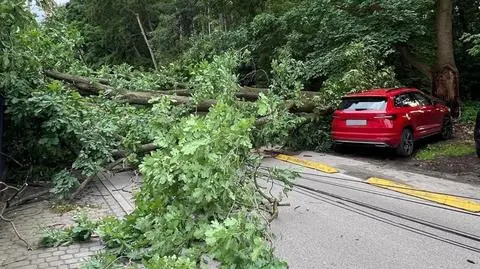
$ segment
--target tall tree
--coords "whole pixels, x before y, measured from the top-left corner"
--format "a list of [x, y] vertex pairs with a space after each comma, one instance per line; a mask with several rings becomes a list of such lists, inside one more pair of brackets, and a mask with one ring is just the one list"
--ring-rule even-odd
[[452, 24], [453, 12], [453, 5], [452, 0], [437, 0], [436, 5], [436, 42], [437, 48], [436, 52], [437, 62], [433, 69], [432, 85], [433, 87], [433, 94], [447, 102], [452, 111], [452, 116], [458, 118], [460, 114], [459, 95], [459, 72], [456, 66], [454, 54], [453, 39], [453, 28]]

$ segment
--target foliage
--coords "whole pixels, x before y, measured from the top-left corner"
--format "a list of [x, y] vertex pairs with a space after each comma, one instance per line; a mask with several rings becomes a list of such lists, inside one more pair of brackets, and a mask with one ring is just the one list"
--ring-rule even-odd
[[39, 244], [43, 247], [55, 247], [63, 245], [67, 245], [72, 243], [71, 234], [69, 230], [56, 229], [52, 228], [48, 228], [43, 230]]
[[[284, 49], [291, 51], [293, 59], [302, 61], [306, 68], [304, 85], [311, 90], [318, 90], [325, 81], [344, 72], [343, 63], [337, 59], [353, 42], [362, 43], [370, 49], [378, 50], [377, 60], [387, 59], [387, 66], [395, 66], [396, 77], [402, 84], [424, 88], [430, 87], [430, 80], [410, 65], [398, 48], [408, 48], [414, 58], [431, 67], [435, 62], [435, 0], [421, 0], [393, 1], [389, 0], [335, 1], [316, 0], [312, 1], [295, 0], [267, 1], [250, 0], [246, 1], [222, 1], [160, 0], [125, 1], [73, 0], [67, 6], [64, 20], [76, 25], [85, 38], [85, 44], [82, 50], [87, 63], [97, 65], [127, 62], [135, 66], [151, 67], [148, 51], [137, 24], [134, 14], [139, 14], [158, 61], [165, 66], [174, 61], [186, 67], [204, 60], [210, 61], [214, 56], [233, 49], [249, 48], [254, 60], [245, 73], [252, 77], [248, 83], [264, 86], [269, 85], [266, 74], [270, 74], [272, 60]], [[454, 1], [454, 30], [457, 63], [462, 75], [461, 97], [479, 98], [475, 92], [478, 85], [476, 77], [479, 67], [475, 58], [469, 56], [469, 52], [475, 54], [476, 48], [475, 41], [480, 29], [478, 1], [474, 0]], [[466, 34], [471, 37], [467, 43], [461, 42]]]
[[[33, 23], [33, 18], [32, 14], [28, 12], [25, 5], [25, 1], [19, 0], [2, 0], [0, 2], [1, 18], [0, 27], [1, 31], [0, 32], [1, 47], [4, 53], [5, 52], [5, 48], [9, 46], [9, 43], [13, 42], [14, 35], [18, 30], [23, 28]], [[4, 64], [5, 67], [8, 64]]]
[[228, 268], [231, 266], [250, 269], [259, 268], [287, 268], [287, 264], [278, 260], [271, 255], [269, 246], [262, 238], [266, 232], [260, 223], [262, 219], [250, 217], [246, 214], [240, 212], [239, 216], [228, 218], [221, 223], [214, 221], [209, 229], [205, 232], [206, 238], [206, 243], [214, 257], [222, 262], [222, 265]]
[[[203, 60], [211, 61], [213, 57], [233, 50], [240, 50], [247, 46], [248, 31], [244, 28], [239, 28], [239, 29], [227, 32], [215, 32], [211, 34], [200, 35], [190, 39], [188, 47], [178, 56], [181, 63], [187, 65], [200, 62]], [[175, 61], [176, 57], [171, 60]]]
[[309, 149], [322, 152], [328, 151], [332, 148], [331, 133], [331, 128], [330, 130], [332, 120], [331, 116], [320, 116], [312, 120], [307, 121], [299, 125], [294, 129], [289, 131], [289, 139], [286, 139], [285, 146], [293, 150], [300, 150]]
[[289, 113], [287, 103], [280, 97], [273, 94], [265, 95], [260, 93], [260, 98], [257, 104], [257, 114], [260, 118], [257, 130], [252, 134], [253, 138], [252, 139], [256, 148], [263, 146], [283, 146], [286, 141], [290, 140], [290, 131], [307, 119]]
[[197, 268], [196, 263], [196, 262], [184, 257], [178, 257], [175, 255], [173, 255], [168, 257], [164, 257], [156, 256], [149, 261], [145, 267], [149, 269], [164, 268], [187, 269], [193, 269]]
[[360, 91], [375, 88], [387, 88], [400, 86], [398, 81], [395, 78], [395, 73], [392, 67], [386, 66], [384, 62], [378, 59], [378, 52], [369, 50], [363, 43], [352, 43], [343, 53], [338, 55], [337, 61], [343, 63], [336, 63], [344, 67], [343, 72], [340, 72], [339, 75], [333, 76], [326, 80], [323, 88], [320, 94], [315, 97], [315, 101], [320, 109], [336, 108], [340, 100], [345, 94], [356, 91]]
[[102, 0], [72, 0], [67, 4], [65, 14], [60, 14], [64, 19], [77, 25], [85, 38], [87, 47], [83, 50], [85, 53], [84, 58], [86, 62], [92, 64], [97, 67], [106, 64], [120, 64], [126, 62], [133, 64], [140, 65], [151, 66], [151, 61], [149, 57], [148, 51], [140, 31], [135, 14], [138, 14], [142, 23], [149, 33], [154, 30], [149, 26], [156, 21], [160, 12], [158, 8], [152, 8], [157, 5], [158, 1], [150, 0], [133, 1], [129, 0], [118, 1], [110, 0], [106, 1]]
[[[231, 243], [221, 240], [216, 244], [212, 241], [213, 231], [208, 242], [204, 245], [209, 227], [215, 227], [216, 223], [222, 223], [227, 218], [248, 218], [257, 226], [264, 222], [256, 211], [258, 207], [262, 207], [262, 198], [256, 191], [255, 185], [252, 181], [252, 171], [247, 167], [259, 161], [250, 155], [251, 142], [250, 133], [254, 122], [252, 118], [238, 118], [242, 113], [236, 109], [220, 102], [203, 118], [191, 116], [173, 122], [170, 128], [159, 128], [156, 142], [160, 149], [146, 157], [140, 168], [145, 180], [141, 190], [136, 197], [136, 210], [125, 221], [109, 220], [100, 226], [99, 233], [108, 246], [118, 255], [136, 259], [142, 258], [147, 260], [147, 264], [154, 267], [160, 264], [175, 264], [189, 267], [190, 261], [197, 261], [201, 253], [210, 253], [227, 268], [244, 255], [256, 255], [256, 260], [244, 260], [245, 269], [254, 264], [264, 264], [275, 260], [269, 247], [260, 243], [264, 240], [267, 232], [261, 229], [247, 237], [234, 239], [249, 245], [252, 238], [257, 241], [261, 250], [245, 249], [245, 253], [233, 253], [222, 245]], [[160, 102], [155, 110], [161, 112], [156, 117], [164, 119], [163, 113], [169, 111], [168, 104]], [[187, 259], [177, 259], [174, 255], [181, 255]], [[158, 106], [167, 106], [161, 110]], [[242, 234], [248, 231], [242, 229]]]
[[94, 231], [97, 227], [98, 226], [98, 222], [96, 221], [92, 221], [86, 213], [85, 213], [78, 215], [73, 218], [75, 224], [74, 225], [72, 229], [72, 233], [71, 235], [73, 240], [77, 242], [86, 241], [90, 240], [91, 237]]
[[[266, 195], [258, 185], [272, 178], [283, 183], [285, 193], [291, 186], [287, 183], [294, 175], [259, 169], [260, 160], [251, 153], [253, 147], [282, 145], [297, 149], [307, 148], [324, 149], [329, 147], [330, 113], [345, 93], [376, 87], [390, 87], [412, 82], [409, 67], [399, 52], [398, 47], [407, 47], [413, 55], [432, 65], [434, 59], [434, 0], [305, 1], [301, 0], [262, 1], [121, 0], [72, 0], [66, 8], [60, 8], [42, 25], [37, 25], [22, 0], [0, 0], [0, 50], [0, 93], [6, 98], [6, 152], [27, 167], [33, 167], [34, 178], [44, 177], [53, 179], [55, 193], [62, 199], [79, 184], [73, 175], [92, 176], [105, 164], [112, 161], [113, 151], [124, 148], [130, 154], [127, 159], [139, 165], [144, 177], [143, 187], [135, 196], [137, 209], [124, 219], [108, 218], [98, 222], [76, 217], [74, 225], [63, 230], [46, 230], [42, 245], [53, 246], [89, 239], [95, 230], [109, 247], [108, 252], [87, 262], [86, 268], [114, 267], [126, 260], [139, 260], [148, 268], [193, 268], [206, 256], [220, 262], [223, 268], [286, 268], [286, 264], [273, 255], [266, 218], [275, 216], [280, 198]], [[114, 97], [126, 90], [156, 91], [182, 88], [192, 92], [195, 103], [216, 98], [216, 104], [206, 116], [190, 115], [193, 105], [176, 106], [167, 98], [159, 98], [151, 108], [139, 108], [119, 103]], [[99, 97], [84, 97], [60, 83], [45, 78], [42, 72], [48, 68], [94, 78], [93, 82], [108, 83], [110, 88]], [[479, 7], [469, 0], [456, 3], [457, 23], [464, 28], [455, 33], [457, 41], [465, 33], [474, 33], [458, 50], [458, 54], [476, 53], [476, 34], [480, 33], [477, 18], [462, 23], [462, 16], [477, 17]], [[324, 112], [320, 118], [306, 120], [288, 112], [290, 107], [305, 100], [301, 89], [317, 90], [316, 112]], [[270, 88], [256, 103], [234, 102], [239, 83], [262, 85]], [[148, 71], [152, 66], [148, 49], [137, 22], [137, 15], [161, 67], [155, 71]], [[139, 146], [154, 141], [158, 149], [147, 156], [137, 153]], [[472, 55], [461, 60], [473, 71]]]
[[79, 183], [77, 178], [71, 175], [68, 171], [64, 170], [62, 170], [62, 171], [54, 175], [52, 180], [53, 186], [51, 190], [51, 192], [55, 195], [56, 199], [61, 200], [67, 199], [73, 190], [79, 186]]
[[280, 55], [278, 60], [274, 59], [272, 62], [272, 70], [273, 78], [271, 83], [270, 88], [273, 93], [286, 99], [290, 99], [299, 100], [301, 91], [304, 87], [303, 81], [305, 80], [305, 67], [304, 62], [293, 59], [290, 53], [286, 51], [282, 51]]
[[87, 214], [85, 212], [78, 215], [73, 218], [74, 223], [73, 225], [63, 229], [49, 228], [44, 229], [42, 236], [39, 243], [43, 247], [52, 247], [63, 246], [71, 244], [75, 242], [89, 241], [94, 231], [98, 227], [98, 222], [90, 220]]
[[66, 19], [72, 21], [81, 26], [81, 30], [88, 44], [86, 61], [99, 66], [105, 64], [118, 64], [124, 61], [134, 65], [152, 66], [148, 51], [140, 31], [135, 14], [138, 14], [142, 24], [148, 33], [148, 37], [153, 45], [156, 57], [162, 64], [166, 64], [179, 56], [188, 46], [190, 38], [199, 35], [213, 35], [218, 32], [228, 31], [248, 21], [263, 8], [263, 1], [255, 0], [214, 1], [168, 0], [115, 1], [111, 0], [106, 1], [92, 0], [83, 1], [79, 0], [72, 0], [66, 7], [67, 12]]
[[[115, 135], [120, 131], [114, 120], [119, 119], [120, 115], [111, 115], [107, 118], [105, 112], [117, 105], [110, 102], [97, 103], [96, 99], [85, 99], [75, 92], [66, 90], [59, 84], [54, 82], [43, 88], [30, 92], [31, 97], [18, 101], [17, 106], [11, 106], [7, 112], [14, 115], [13, 120], [14, 127], [35, 130], [31, 137], [24, 136], [14, 140], [22, 139], [28, 141], [22, 144], [25, 150], [35, 154], [35, 156], [28, 157], [37, 160], [43, 159], [47, 160], [55, 156], [68, 153], [66, 160], [73, 162], [72, 168], [81, 171], [84, 176], [93, 176], [104, 162], [111, 159], [111, 151], [119, 146], [119, 142]], [[29, 155], [23, 153], [24, 158]], [[39, 151], [31, 151], [35, 148]]]
[[461, 39], [463, 42], [470, 43], [473, 45], [470, 49], [467, 50], [470, 55], [473, 56], [479, 56], [480, 54], [480, 34], [468, 34], [466, 33]]
[[167, 67], [161, 67], [161, 69], [154, 72], [150, 72], [136, 68], [130, 65], [124, 63], [117, 65], [104, 65], [97, 69], [93, 69], [83, 65], [77, 66], [73, 66], [67, 71], [70, 73], [87, 77], [92, 77], [94, 78], [92, 82], [100, 82], [104, 80], [108, 81], [109, 86], [116, 92], [120, 93], [127, 90], [136, 91], [160, 91], [186, 87], [187, 79], [182, 72], [179, 75], [178, 66], [172, 64]]
[[464, 102], [462, 106], [462, 112], [461, 116], [460, 121], [464, 123], [468, 123], [472, 124], [475, 123], [477, 114], [480, 109], [480, 102]]
[[[81, 66], [81, 57], [78, 50], [83, 40], [74, 27], [61, 23], [55, 18], [40, 26], [33, 24], [26, 13], [22, 15], [16, 15], [19, 20], [15, 23], [21, 23], [20, 16], [26, 17], [22, 28], [18, 28], [7, 38], [2, 39], [3, 57], [0, 73], [1, 80], [0, 87], [1, 94], [5, 97], [6, 117], [5, 151], [26, 167], [33, 167], [34, 178], [54, 178], [56, 185], [53, 192], [60, 194], [58, 198], [65, 198], [67, 190], [73, 189], [78, 182], [65, 174], [53, 175], [63, 169], [75, 170], [87, 177], [94, 175], [104, 163], [110, 161], [112, 150], [117, 149], [121, 143], [127, 148], [134, 150], [138, 144], [148, 142], [152, 140], [144, 123], [145, 128], [132, 128], [133, 124], [143, 123], [148, 118], [147, 112], [94, 97], [86, 98], [56, 82], [45, 81], [42, 72], [46, 69], [69, 70], [78, 70], [83, 73], [90, 69]], [[167, 75], [144, 75], [143, 85], [138, 78], [138, 83], [126, 83], [124, 78], [117, 80], [112, 79], [113, 86], [118, 87], [132, 85], [139, 88], [148, 84], [165, 85], [169, 83]], [[106, 68], [100, 71], [114, 77], [116, 71], [121, 77], [121, 67], [115, 68]], [[141, 74], [130, 69], [123, 72]], [[23, 174], [20, 168], [12, 171]], [[17, 10], [24, 10], [26, 6], [20, 6]], [[127, 122], [119, 120], [123, 118], [132, 120]], [[44, 167], [42, 172], [34, 167]]]
[[22, 25], [18, 25], [8, 38], [2, 38], [3, 59], [0, 71], [1, 82], [0, 91], [5, 98], [6, 110], [6, 118], [5, 151], [22, 163], [24, 167], [39, 166], [46, 167], [41, 175], [32, 175], [36, 177], [54, 178], [57, 184], [53, 191], [65, 198], [65, 190], [74, 188], [77, 182], [63, 172], [54, 176], [55, 172], [66, 168], [78, 170], [85, 176], [90, 176], [96, 173], [102, 164], [111, 158], [111, 150], [118, 147], [120, 142], [116, 135], [119, 130], [116, 122], [120, 116], [107, 113], [115, 104], [94, 98], [82, 98], [79, 94], [64, 87], [58, 82], [46, 82], [42, 73], [44, 69], [68, 69], [79, 65], [81, 58], [78, 54], [78, 45], [82, 45], [82, 39], [74, 28], [53, 19], [40, 27], [31, 22], [25, 5], [19, 5], [15, 10], [26, 11], [21, 14], [9, 14], [19, 19], [14, 23], [22, 23], [21, 18], [25, 18]]
[[104, 268], [116, 269], [137, 268], [133, 266], [126, 266], [120, 263], [118, 257], [111, 255], [101, 254], [95, 256], [91, 258], [85, 263], [82, 264], [80, 268], [83, 269], [106, 269]]
[[441, 143], [428, 145], [426, 148], [420, 151], [416, 155], [416, 159], [423, 161], [434, 160], [438, 158], [447, 157], [459, 157], [474, 154], [475, 152], [475, 147], [473, 144], [462, 142], [455, 142], [453, 143]]
[[215, 99], [232, 102], [235, 100], [234, 93], [238, 91], [237, 77], [233, 74], [235, 69], [238, 65], [241, 56], [237, 53], [230, 52], [219, 56], [215, 56], [211, 62], [203, 61], [194, 68], [191, 73], [192, 78], [190, 84], [194, 85], [193, 92], [193, 96], [196, 101], [207, 99]]

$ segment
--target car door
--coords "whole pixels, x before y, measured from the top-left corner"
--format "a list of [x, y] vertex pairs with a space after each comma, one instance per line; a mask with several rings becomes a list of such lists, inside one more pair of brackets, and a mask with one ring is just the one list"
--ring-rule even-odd
[[442, 129], [446, 115], [447, 117], [448, 110], [446, 110], [445, 106], [443, 106], [440, 100], [433, 98], [435, 97], [428, 96], [431, 101], [432, 99], [433, 113], [433, 117], [434, 121], [432, 124], [434, 125], [434, 129], [436, 133], [441, 133]]
[[424, 121], [425, 121], [424, 131], [425, 135], [429, 135], [437, 133], [441, 127], [442, 119], [439, 119], [440, 115], [434, 105], [432, 100], [423, 94], [421, 93], [412, 93], [417, 100], [420, 106], [420, 108], [423, 112]]
[[404, 94], [397, 95], [394, 99], [394, 104], [396, 108], [401, 114], [405, 114], [405, 116], [411, 125], [414, 130], [414, 135], [416, 139], [422, 137], [426, 135], [426, 123], [425, 114], [422, 110], [419, 102], [412, 93], [402, 93]]

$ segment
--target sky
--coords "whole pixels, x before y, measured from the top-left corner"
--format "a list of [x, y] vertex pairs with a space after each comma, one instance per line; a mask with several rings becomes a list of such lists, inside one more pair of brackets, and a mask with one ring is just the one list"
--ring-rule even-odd
[[65, 4], [69, 2], [69, 0], [55, 0], [55, 2], [59, 5], [61, 5]]
[[[38, 5], [36, 5], [35, 1], [33, 1], [30, 3], [30, 7], [32, 11], [36, 16], [36, 18], [38, 22], [42, 22], [45, 18], [45, 15], [43, 11]], [[69, 2], [71, 0], [55, 0], [56, 4], [60, 6], [65, 4]]]

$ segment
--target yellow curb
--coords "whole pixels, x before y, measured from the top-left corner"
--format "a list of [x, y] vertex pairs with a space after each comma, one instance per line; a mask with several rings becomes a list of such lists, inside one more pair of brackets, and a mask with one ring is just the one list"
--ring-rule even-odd
[[338, 173], [338, 170], [332, 167], [325, 164], [320, 163], [313, 161], [306, 160], [291, 156], [280, 154], [275, 157], [275, 158], [279, 160], [302, 166], [308, 168], [314, 169], [322, 172], [331, 174], [336, 173]]
[[476, 213], [480, 212], [480, 203], [470, 200], [449, 195], [430, 192], [416, 189], [413, 187], [408, 185], [395, 182], [390, 180], [372, 177], [367, 180], [367, 183], [383, 188], [391, 190], [423, 199], [441, 204], [468, 211]]

